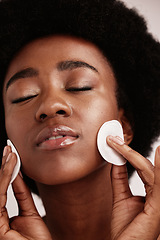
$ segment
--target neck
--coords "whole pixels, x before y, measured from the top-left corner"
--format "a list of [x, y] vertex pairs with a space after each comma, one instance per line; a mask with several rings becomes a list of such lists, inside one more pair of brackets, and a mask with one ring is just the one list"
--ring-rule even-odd
[[112, 195], [110, 175], [110, 165], [106, 165], [97, 170], [97, 171], [78, 181], [67, 184], [58, 185], [54, 186], [49, 186], [38, 184], [38, 188], [46, 211], [46, 223], [54, 239], [59, 240], [70, 240], [68, 239], [80, 240], [84, 239], [88, 240], [92, 239], [93, 240], [110, 240], [110, 226], [112, 203]]

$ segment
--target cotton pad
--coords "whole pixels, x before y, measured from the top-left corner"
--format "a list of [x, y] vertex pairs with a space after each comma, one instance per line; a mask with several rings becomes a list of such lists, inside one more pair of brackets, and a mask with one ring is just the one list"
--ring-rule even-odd
[[18, 174], [19, 173], [21, 164], [20, 157], [17, 151], [12, 142], [8, 139], [7, 141], [7, 145], [11, 147], [12, 152], [16, 154], [17, 158], [17, 162], [13, 171], [11, 179], [10, 184], [14, 181]]
[[107, 136], [111, 135], [114, 136], [118, 136], [124, 140], [123, 131], [122, 127], [119, 121], [115, 120], [110, 120], [112, 121], [105, 122], [101, 127], [99, 130], [97, 137], [97, 143], [98, 149], [101, 155], [106, 161], [115, 165], [124, 165], [126, 162], [126, 160], [118, 153], [107, 144], [106, 140]]

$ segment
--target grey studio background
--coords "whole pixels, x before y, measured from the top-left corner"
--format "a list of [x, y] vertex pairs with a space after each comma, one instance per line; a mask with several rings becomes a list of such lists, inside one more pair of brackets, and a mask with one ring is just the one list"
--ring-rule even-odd
[[[146, 17], [145, 18], [148, 26], [149, 32], [151, 32], [155, 38], [159, 40], [160, 42], [160, 0], [120, 0], [122, 1], [130, 8], [136, 8], [140, 14], [141, 14]], [[143, 184], [135, 172], [130, 180], [130, 186], [133, 193], [133, 194], [138, 195], [145, 195]], [[7, 207], [9, 214], [10, 217], [16, 215], [18, 210], [16, 202], [13, 195], [12, 189], [11, 185], [8, 190], [8, 194]], [[45, 211], [43, 207], [42, 203], [39, 197], [33, 195], [34, 200], [40, 214], [43, 216], [45, 215]], [[159, 143], [160, 145], [160, 139], [159, 137], [158, 141], [153, 144], [153, 150], [151, 154], [148, 158], [149, 159], [153, 162], [154, 162], [154, 157], [156, 146], [158, 146]]]

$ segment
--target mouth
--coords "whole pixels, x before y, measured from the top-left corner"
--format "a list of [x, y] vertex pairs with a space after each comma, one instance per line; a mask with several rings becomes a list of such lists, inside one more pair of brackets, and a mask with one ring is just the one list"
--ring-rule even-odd
[[54, 150], [67, 147], [75, 143], [79, 137], [79, 134], [77, 133], [72, 129], [66, 126], [62, 125], [58, 125], [58, 126], [51, 127], [47, 127], [43, 129], [42, 130], [38, 135], [36, 141], [36, 146], [44, 150]]

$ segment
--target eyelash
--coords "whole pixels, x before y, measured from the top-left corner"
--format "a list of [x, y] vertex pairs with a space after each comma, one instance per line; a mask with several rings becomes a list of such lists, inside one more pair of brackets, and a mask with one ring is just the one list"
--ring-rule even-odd
[[75, 87], [67, 89], [67, 91], [74, 92], [83, 91], [87, 91], [92, 90], [92, 87], [86, 86], [87, 87], [83, 87], [77, 88]]
[[[22, 97], [14, 100], [13, 99], [12, 104], [16, 104], [19, 103], [24, 102], [33, 98], [37, 96], [38, 95], [32, 95], [30, 96]], [[75, 87], [67, 89], [67, 91], [71, 92], [86, 91], [92, 90], [92, 87], [87, 86], [85, 87], [77, 88]]]
[[30, 96], [23, 97], [13, 100], [12, 103], [15, 104], [20, 103], [31, 99], [37, 96], [38, 95], [32, 95]]

